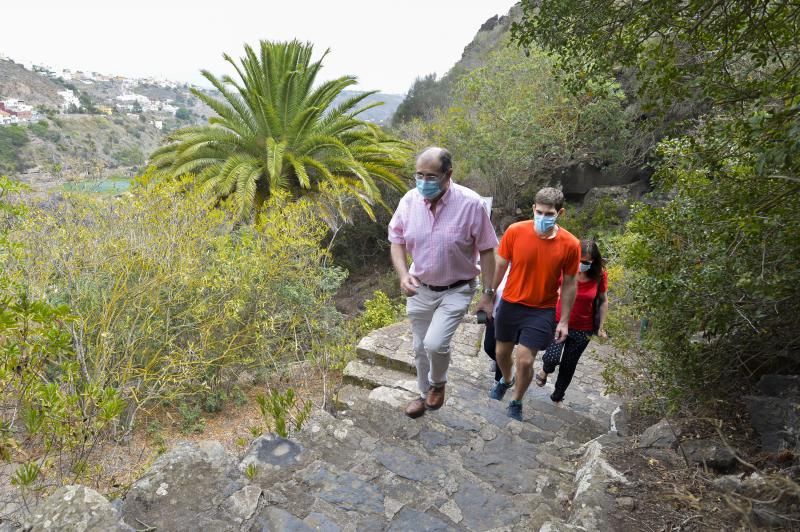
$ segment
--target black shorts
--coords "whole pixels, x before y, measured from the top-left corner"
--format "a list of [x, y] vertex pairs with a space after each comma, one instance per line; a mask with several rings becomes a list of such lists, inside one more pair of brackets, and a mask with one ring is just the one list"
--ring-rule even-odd
[[502, 299], [496, 311], [495, 322], [495, 332], [496, 340], [500, 342], [513, 342], [524, 346], [535, 352], [547, 348], [553, 340], [556, 326], [554, 308], [536, 308], [516, 303], [510, 303]]

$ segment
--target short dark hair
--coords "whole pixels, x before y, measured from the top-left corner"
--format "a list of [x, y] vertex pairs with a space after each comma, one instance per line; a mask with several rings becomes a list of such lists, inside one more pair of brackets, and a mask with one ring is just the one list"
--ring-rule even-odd
[[429, 146], [424, 149], [418, 154], [417, 159], [425, 153], [430, 150], [438, 150], [439, 159], [440, 165], [440, 170], [445, 174], [452, 169], [452, 155], [447, 149], [435, 146]]
[[535, 197], [534, 203], [536, 204], [552, 206], [558, 211], [562, 210], [564, 203], [564, 196], [561, 190], [551, 187], [545, 187], [538, 191]]

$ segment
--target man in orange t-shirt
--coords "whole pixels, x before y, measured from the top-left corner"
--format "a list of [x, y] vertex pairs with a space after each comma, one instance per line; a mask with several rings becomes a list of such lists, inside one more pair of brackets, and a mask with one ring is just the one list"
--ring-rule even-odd
[[[553, 339], [557, 342], [563, 342], [567, 338], [569, 317], [576, 293], [576, 282], [581, 254], [580, 243], [577, 238], [555, 223], [558, 217], [564, 213], [564, 197], [562, 192], [554, 188], [544, 188], [535, 195], [534, 220], [512, 224], [503, 235], [498, 251], [493, 288], [498, 287], [510, 263], [511, 267], [503, 294], [494, 319], [495, 327], [497, 363], [503, 375], [490, 391], [490, 398], [501, 400], [507, 390], [516, 384], [507, 411], [512, 418], [522, 421], [522, 399], [533, 377], [533, 363], [536, 352], [547, 348]], [[559, 281], [562, 277], [561, 290], [561, 316], [556, 325], [555, 310], [559, 295]], [[512, 379], [512, 352], [515, 344], [519, 344], [516, 360], [516, 377]]]

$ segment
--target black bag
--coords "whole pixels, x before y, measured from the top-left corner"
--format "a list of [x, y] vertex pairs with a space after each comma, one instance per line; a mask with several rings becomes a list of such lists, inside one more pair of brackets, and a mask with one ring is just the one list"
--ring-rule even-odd
[[596, 295], [593, 301], [593, 325], [592, 334], [597, 335], [599, 331], [600, 325], [600, 319], [601, 307], [602, 303], [600, 299], [601, 293], [599, 289], [603, 278], [603, 271], [601, 270], [599, 279], [597, 285], [597, 290]]

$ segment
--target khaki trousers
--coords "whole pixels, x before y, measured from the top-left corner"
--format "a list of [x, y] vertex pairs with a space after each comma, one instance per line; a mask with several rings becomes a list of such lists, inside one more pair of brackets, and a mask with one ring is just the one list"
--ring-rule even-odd
[[407, 314], [411, 322], [418, 386], [423, 397], [432, 386], [447, 383], [447, 373], [450, 362], [450, 342], [469, 306], [475, 291], [476, 282], [474, 281], [449, 290], [436, 292], [421, 285], [417, 290], [417, 294], [407, 299]]

